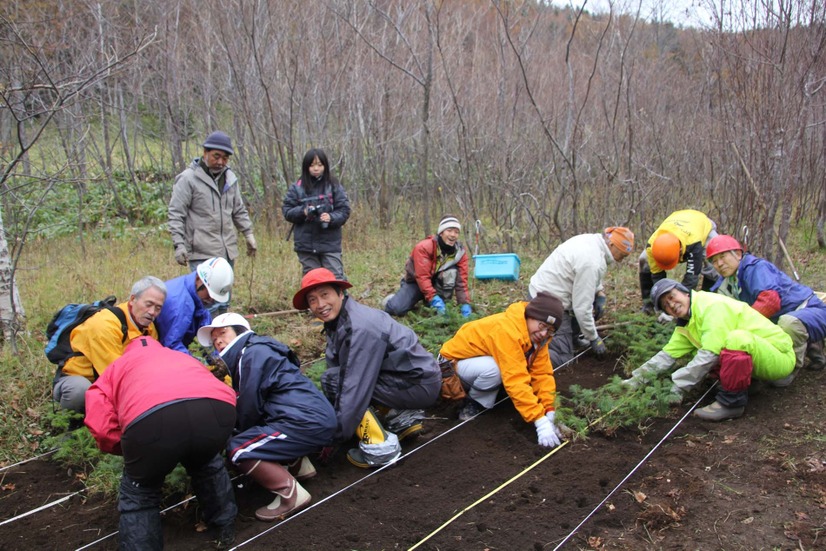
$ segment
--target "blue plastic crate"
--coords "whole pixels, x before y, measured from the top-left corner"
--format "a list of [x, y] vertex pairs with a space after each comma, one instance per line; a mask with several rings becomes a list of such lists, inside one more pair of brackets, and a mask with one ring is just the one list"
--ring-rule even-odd
[[473, 257], [475, 262], [474, 275], [475, 279], [498, 279], [514, 281], [518, 280], [521, 262], [518, 255], [511, 253], [500, 254], [478, 255]]

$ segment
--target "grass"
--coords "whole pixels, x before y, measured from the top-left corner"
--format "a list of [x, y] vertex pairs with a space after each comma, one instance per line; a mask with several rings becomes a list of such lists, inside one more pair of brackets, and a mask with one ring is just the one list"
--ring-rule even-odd
[[[53, 313], [68, 302], [91, 301], [113, 293], [125, 301], [134, 281], [149, 273], [166, 280], [187, 273], [174, 262], [171, 240], [163, 225], [144, 228], [130, 228], [113, 238], [110, 233], [85, 235], [85, 253], [76, 237], [34, 240], [27, 244], [17, 272], [17, 280], [28, 322], [19, 342], [20, 354], [14, 358], [4, 349], [0, 354], [0, 388], [4, 397], [0, 409], [5, 421], [0, 427], [0, 463], [24, 460], [61, 442], [54, 440], [66, 430], [55, 415], [50, 396], [54, 367], [43, 356], [44, 330]], [[350, 294], [363, 303], [378, 308], [383, 298], [397, 289], [407, 255], [418, 238], [411, 228], [399, 226], [384, 230], [375, 229], [369, 216], [356, 212], [345, 228], [345, 270], [354, 286]], [[255, 227], [260, 249], [254, 261], [242, 255], [237, 264], [232, 310], [241, 313], [266, 313], [292, 309], [292, 297], [299, 285], [302, 273], [291, 243], [284, 240], [286, 227], [278, 227], [268, 235], [261, 225]], [[618, 326], [606, 342], [628, 372], [655, 353], [672, 330], [637, 314], [640, 305], [635, 257], [609, 269], [606, 280], [607, 316], [598, 323], [627, 322], [628, 326]], [[579, 433], [596, 420], [600, 430], [610, 432], [620, 426], [632, 426], [644, 430], [647, 417], [667, 414], [666, 392], [671, 383], [667, 379], [629, 400], [616, 381], [597, 391], [580, 389], [561, 403], [559, 418]], [[249, 321], [258, 334], [271, 335], [292, 347], [299, 355], [309, 376], [316, 381], [323, 370], [324, 338], [305, 313], [279, 316], [261, 316]], [[525, 299], [530, 276], [551, 251], [517, 250], [522, 262], [519, 282], [471, 280], [474, 318], [499, 312], [512, 302]], [[466, 321], [451, 304], [446, 317], [436, 317], [426, 307], [414, 311], [400, 321], [415, 329], [425, 347], [433, 353]], [[65, 440], [62, 445], [82, 450], [67, 459], [92, 484], [110, 491], [121, 466], [114, 458], [87, 457], [88, 443]], [[797, 267], [805, 281], [822, 290], [826, 288], [826, 265], [809, 232], [801, 231], [792, 254], [803, 259]], [[472, 234], [462, 238], [472, 248]], [[87, 468], [93, 461], [98, 468]]]

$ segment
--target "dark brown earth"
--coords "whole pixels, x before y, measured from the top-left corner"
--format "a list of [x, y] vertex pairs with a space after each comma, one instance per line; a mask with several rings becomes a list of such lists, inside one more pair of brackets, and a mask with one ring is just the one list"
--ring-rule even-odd
[[[534, 428], [523, 422], [508, 401], [460, 427], [451, 408], [443, 407], [428, 413], [439, 418], [426, 421], [426, 434], [404, 448], [407, 454], [397, 466], [373, 473], [349, 465], [340, 453], [329, 465], [318, 465], [319, 476], [305, 483], [317, 505], [280, 525], [259, 523], [251, 515], [271, 497], [251, 484], [238, 488], [239, 515], [237, 544], [249, 549], [377, 550], [418, 548], [425, 550], [552, 550], [566, 539], [563, 549], [762, 550], [826, 550], [826, 408], [826, 372], [804, 371], [789, 389], [756, 388], [743, 419], [712, 425], [687, 417], [634, 473], [630, 474], [688, 410], [687, 404], [674, 411], [673, 418], [653, 420], [642, 433], [625, 429], [610, 437], [597, 435], [562, 446], [554, 454], [537, 446]], [[117, 531], [117, 505], [95, 497], [85, 500], [78, 498], [0, 527], [0, 549], [75, 549]], [[0, 520], [12, 518], [81, 488], [62, 467], [47, 461], [36, 461], [0, 472]], [[164, 515], [166, 549], [209, 549], [209, 534], [196, 532], [196, 507], [192, 503]], [[575, 383], [593, 389], [611, 377], [614, 363], [586, 359], [557, 372], [558, 386], [563, 390]], [[117, 539], [114, 535], [91, 548], [115, 549]]]

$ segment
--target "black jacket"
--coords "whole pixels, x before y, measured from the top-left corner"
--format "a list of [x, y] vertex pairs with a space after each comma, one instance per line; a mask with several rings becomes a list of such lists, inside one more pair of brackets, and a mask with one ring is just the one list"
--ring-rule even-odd
[[[294, 224], [294, 251], [320, 254], [327, 253], [338, 253], [342, 251], [341, 240], [341, 228], [349, 218], [351, 211], [348, 198], [341, 184], [334, 182], [321, 189], [308, 194], [305, 186], [300, 181], [290, 186], [282, 206], [282, 212], [286, 220]], [[323, 228], [318, 218], [322, 212], [330, 212], [331, 219], [327, 228]], [[305, 214], [305, 209], [309, 203], [318, 208], [316, 213]]]

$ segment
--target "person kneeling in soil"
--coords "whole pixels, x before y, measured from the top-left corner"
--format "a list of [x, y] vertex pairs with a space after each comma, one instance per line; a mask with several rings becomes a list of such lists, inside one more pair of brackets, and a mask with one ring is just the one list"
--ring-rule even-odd
[[695, 351], [695, 356], [687, 365], [674, 371], [671, 376], [674, 385], [672, 390], [678, 398], [693, 388], [710, 373], [719, 378], [720, 386], [715, 402], [703, 408], [695, 410], [694, 415], [704, 420], [719, 421], [741, 417], [748, 399], [748, 387], [753, 379], [775, 381], [789, 376], [794, 369], [795, 357], [791, 338], [784, 331], [746, 303], [713, 293], [690, 290], [676, 281], [666, 278], [657, 282], [651, 290], [652, 301], [658, 311], [663, 311], [675, 318], [678, 326], [663, 349], [639, 368], [624, 383], [634, 388], [640, 384], [648, 373], [657, 373], [670, 370], [678, 358]]
[[405, 274], [397, 292], [386, 297], [383, 302], [385, 312], [395, 316], [403, 316], [422, 300], [441, 315], [446, 313], [445, 301], [451, 299], [455, 295], [462, 317], [469, 317], [472, 312], [468, 291], [468, 257], [465, 248], [459, 240], [461, 225], [454, 215], [446, 215], [440, 221], [436, 235], [430, 236], [416, 244], [405, 265]]
[[120, 484], [118, 508], [121, 514], [119, 524], [120, 550], [159, 550], [163, 548], [160, 508], [164, 479], [180, 462], [192, 479], [192, 485], [205, 521], [216, 530], [219, 548], [226, 548], [234, 542], [234, 523], [237, 511], [232, 485], [221, 455], [236, 417], [234, 391], [207, 371], [201, 363], [187, 354], [165, 348], [151, 336], [134, 339], [126, 348], [123, 355], [109, 366], [86, 392], [87, 413], [84, 421], [102, 452], [124, 456], [124, 469]]
[[292, 299], [295, 309], [308, 309], [323, 322], [327, 337], [326, 356], [327, 369], [321, 377], [321, 387], [334, 407], [338, 422], [332, 443], [344, 443], [355, 433], [359, 441], [358, 447], [348, 450], [347, 457], [352, 464], [362, 468], [377, 467], [394, 462], [401, 454], [400, 440], [417, 435], [422, 431], [423, 409], [433, 406], [438, 399], [441, 387], [441, 371], [433, 356], [425, 350], [412, 330], [394, 320], [387, 313], [362, 305], [343, 292], [352, 286], [349, 282], [337, 279], [327, 268], [315, 268], [302, 277], [300, 289]]
[[272, 502], [256, 511], [256, 518], [263, 521], [272, 521], [298, 511], [310, 504], [311, 496], [299, 483], [316, 475], [316, 470], [306, 455], [318, 451], [330, 441], [337, 425], [334, 409], [310, 379], [301, 373], [298, 358], [286, 345], [272, 338], [255, 334], [244, 317], [234, 312], [218, 315], [212, 323], [199, 329], [197, 336], [199, 343], [205, 347], [214, 346], [225, 363], [237, 396], [237, 418], [235, 429], [227, 446], [229, 459], [245, 474], [277, 496]]
[[603, 314], [607, 299], [604, 291], [603, 280], [609, 264], [622, 261], [632, 252], [634, 245], [634, 235], [627, 227], [608, 227], [601, 233], [583, 234], [572, 237], [557, 247], [530, 279], [529, 292], [531, 298], [541, 291], [557, 296], [563, 302], [564, 314], [560, 327], [549, 346], [552, 364], [559, 367], [571, 360], [574, 355], [574, 337], [579, 334], [598, 357], [604, 356], [607, 351], [604, 343], [597, 331], [596, 322]]
[[[826, 305], [816, 295], [812, 289], [795, 281], [769, 261], [744, 252], [743, 248], [737, 240], [727, 235], [718, 235], [708, 242], [706, 252], [708, 259], [721, 276], [712, 290], [748, 304], [782, 328], [792, 338], [796, 358], [795, 371], [803, 366], [806, 356], [810, 361], [808, 369], [821, 370], [826, 364], [823, 348], [823, 340], [826, 335]], [[774, 381], [775, 386], [786, 386], [791, 383], [793, 376], [779, 383]]]
[[555, 422], [556, 387], [548, 346], [556, 330], [560, 327], [565, 312], [559, 297], [540, 291], [530, 302], [518, 302], [510, 305], [504, 312], [466, 323], [441, 347], [440, 356], [454, 362], [457, 373], [468, 393], [467, 403], [459, 413], [459, 420], [469, 420], [495, 404], [498, 389], [503, 386], [524, 420], [535, 425], [539, 444], [546, 447], [555, 447], [561, 444], [562, 434]]

